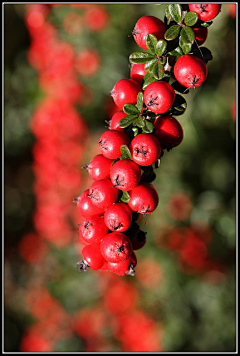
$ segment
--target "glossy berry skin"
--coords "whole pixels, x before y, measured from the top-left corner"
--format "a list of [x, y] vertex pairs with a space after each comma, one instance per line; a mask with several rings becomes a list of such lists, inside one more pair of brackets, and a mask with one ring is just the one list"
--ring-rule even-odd
[[100, 269], [103, 265], [105, 261], [100, 251], [100, 245], [99, 243], [97, 244], [92, 244], [88, 245], [83, 248], [82, 253], [84, 259], [91, 268], [92, 270], [96, 270]]
[[131, 191], [129, 193], [130, 197], [130, 201], [128, 203], [129, 206], [132, 211], [142, 214], [145, 216], [155, 210], [158, 204], [159, 200], [158, 194], [154, 187], [152, 185], [148, 183], [142, 182], [135, 188]]
[[153, 134], [149, 134], [143, 133], [138, 135], [137, 135], [132, 141], [129, 147], [132, 157], [133, 161], [137, 164], [141, 166], [146, 166], [150, 165], [156, 161], [159, 157], [161, 152], [161, 146], [158, 140]]
[[196, 12], [198, 15], [199, 20], [205, 21], [209, 21], [213, 19], [220, 13], [222, 4], [189, 4], [189, 10], [192, 11]]
[[198, 28], [192, 28], [193, 32], [194, 32], [195, 38], [200, 46], [206, 41], [208, 34], [208, 28], [206, 27], [202, 27]]
[[152, 34], [156, 36], [158, 40], [163, 39], [164, 39], [164, 35], [166, 31], [166, 27], [164, 23], [158, 18], [153, 16], [142, 16], [137, 22], [132, 33], [134, 37], [134, 39], [139, 46], [144, 49], [148, 49], [145, 42], [145, 39], [148, 34]]
[[128, 103], [136, 105], [137, 101], [137, 97], [138, 93], [142, 91], [140, 84], [131, 79], [120, 79], [115, 85], [111, 92], [110, 92], [113, 99], [116, 105], [122, 110], [124, 105]]
[[104, 221], [101, 217], [97, 216], [93, 217], [91, 217], [86, 219], [80, 224], [79, 231], [79, 237], [81, 234], [81, 239], [85, 241], [87, 243], [99, 243], [108, 233], [108, 229]]
[[207, 76], [207, 68], [203, 61], [199, 58], [191, 54], [185, 54], [187, 55], [182, 55], [176, 62], [174, 68], [174, 75], [177, 81], [182, 85], [188, 88], [196, 88], [200, 86], [205, 80]]
[[112, 186], [112, 182], [108, 179], [103, 179], [94, 182], [89, 189], [89, 193], [88, 196], [91, 200], [94, 206], [105, 210], [115, 202], [118, 197], [118, 193], [119, 193], [118, 189]]
[[132, 251], [132, 246], [131, 242], [127, 236], [122, 233], [118, 232], [112, 232], [104, 237], [100, 244], [100, 250], [105, 260], [109, 262], [119, 263], [125, 260], [131, 255]]
[[134, 268], [137, 264], [137, 259], [136, 255], [133, 250], [129, 258], [122, 262], [118, 263], [109, 262], [107, 263], [108, 267], [108, 270], [118, 275], [124, 276], [125, 275], [132, 275], [132, 277], [135, 273]]
[[141, 64], [133, 64], [131, 65], [130, 74], [131, 79], [132, 79], [137, 82], [142, 86], [144, 76], [148, 73], [147, 72], [145, 69], [145, 63]]
[[121, 110], [122, 111], [119, 111], [115, 112], [110, 121], [110, 130], [116, 130], [122, 132], [124, 132], [124, 129], [120, 127], [119, 126], [119, 121], [126, 116], [128, 115], [126, 114]]
[[100, 138], [99, 145], [101, 152], [103, 156], [109, 159], [114, 159], [119, 158], [122, 154], [120, 150], [121, 146], [124, 145], [128, 145], [129, 141], [128, 136], [123, 132], [122, 132], [115, 130], [108, 130], [104, 132]]
[[174, 90], [171, 85], [163, 81], [155, 81], [157, 82], [150, 83], [146, 88], [144, 92], [144, 101], [148, 109], [155, 113], [160, 114], [167, 112], [170, 109], [174, 102], [175, 98], [176, 95]]
[[183, 130], [181, 125], [178, 120], [171, 116], [160, 116], [155, 120], [154, 125], [155, 129], [154, 134], [159, 141], [162, 148], [165, 148], [169, 150], [172, 148], [177, 146], [182, 142], [183, 138]]
[[105, 212], [104, 217], [104, 221], [107, 228], [112, 231], [122, 232], [128, 229], [131, 224], [132, 220], [132, 213], [128, 205], [122, 202], [120, 202], [110, 206]]
[[120, 190], [129, 191], [131, 190], [139, 184], [141, 177], [141, 171], [139, 167], [136, 163], [129, 159], [124, 159], [117, 161], [112, 167], [110, 173], [110, 177], [112, 184]]
[[103, 207], [98, 207], [93, 204], [91, 199], [87, 196], [89, 193], [89, 189], [88, 189], [84, 191], [78, 198], [74, 199], [74, 202], [77, 202], [77, 205], [80, 215], [86, 218], [94, 216], [100, 216], [104, 214], [105, 209], [101, 208]]
[[105, 157], [101, 154], [97, 155], [96, 155], [86, 167], [88, 171], [91, 178], [95, 181], [102, 179], [105, 179], [110, 177], [110, 171], [113, 160]]

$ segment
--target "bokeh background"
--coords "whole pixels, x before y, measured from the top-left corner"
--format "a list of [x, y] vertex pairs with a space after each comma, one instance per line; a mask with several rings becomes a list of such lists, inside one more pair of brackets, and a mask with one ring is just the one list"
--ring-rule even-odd
[[129, 77], [129, 54], [140, 49], [130, 35], [137, 20], [146, 14], [164, 18], [164, 5], [146, 4], [112, 4], [24, 5], [4, 4], [4, 257], [4, 351], [109, 352], [159, 351], [166, 352], [234, 352], [236, 348], [236, 93], [236, 9], [234, 4], [223, 4], [221, 13], [214, 20], [204, 45], [211, 50], [214, 59], [208, 63], [208, 77], [203, 85], [185, 96], [188, 106], [184, 115], [178, 117], [184, 131], [184, 139], [179, 146], [163, 155], [154, 185], [159, 193], [159, 206], [153, 213], [141, 220], [141, 228], [147, 232], [147, 244], [136, 252], [138, 260], [135, 276], [120, 277], [109, 272], [77, 272], [76, 264], [81, 258], [82, 246], [78, 239], [78, 225], [82, 221], [72, 200], [91, 185], [87, 170], [80, 169], [99, 152], [97, 143], [113, 114], [117, 110], [109, 93], [118, 80]]

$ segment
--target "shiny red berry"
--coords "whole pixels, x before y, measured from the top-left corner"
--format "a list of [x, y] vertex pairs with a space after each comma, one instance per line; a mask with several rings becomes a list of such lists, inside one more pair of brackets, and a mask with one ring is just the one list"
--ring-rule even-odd
[[164, 23], [158, 18], [153, 16], [142, 16], [137, 22], [132, 33], [136, 42], [140, 47], [144, 49], [148, 49], [145, 42], [145, 39], [148, 34], [152, 34], [156, 36], [158, 40], [163, 39], [164, 39], [164, 35], [166, 31], [166, 27]]
[[206, 27], [195, 28], [193, 27], [192, 29], [194, 33], [195, 37], [195, 38], [200, 46], [206, 41], [208, 34], [208, 28]]
[[182, 85], [188, 88], [196, 88], [200, 86], [205, 80], [207, 76], [207, 68], [204, 62], [199, 58], [191, 54], [185, 54], [187, 55], [182, 55], [176, 62], [174, 68], [174, 75], [177, 81]]
[[136, 255], [133, 250], [129, 258], [122, 262], [118, 263], [109, 262], [107, 263], [109, 271], [110, 271], [118, 275], [124, 276], [125, 275], [129, 275], [133, 276], [135, 275], [135, 271], [134, 268], [137, 264], [137, 259]]
[[105, 157], [101, 154], [99, 154], [94, 157], [89, 164], [84, 167], [88, 170], [90, 176], [94, 181], [102, 179], [105, 179], [110, 177], [110, 171], [113, 160]]
[[196, 12], [198, 15], [199, 20], [204, 21], [209, 21], [213, 19], [220, 13], [222, 4], [189, 4], [189, 10], [192, 11]]
[[138, 93], [142, 91], [141, 87], [138, 83], [131, 79], [120, 79], [115, 85], [111, 92], [110, 92], [113, 99], [116, 105], [121, 109], [123, 109], [123, 106], [128, 103], [136, 105], [137, 101], [137, 97]]
[[84, 259], [81, 261], [77, 263], [77, 264], [79, 271], [86, 271], [90, 266], [92, 270], [97, 270], [101, 268], [105, 262], [105, 261], [100, 251], [100, 245], [101, 244], [98, 243], [94, 244], [90, 244], [84, 247], [82, 251], [82, 254]]
[[168, 150], [172, 149], [172, 148], [177, 146], [182, 142], [183, 138], [183, 130], [181, 125], [178, 120], [171, 116], [160, 116], [155, 120], [154, 125], [155, 129], [154, 134], [159, 141], [162, 148], [166, 148]]
[[92, 200], [88, 197], [89, 191], [89, 189], [87, 189], [78, 197], [73, 200], [73, 202], [77, 203], [77, 205], [80, 215], [86, 218], [94, 216], [100, 216], [104, 214], [105, 209], [101, 207], [97, 207], [97, 206], [93, 204]]
[[115, 112], [110, 121], [110, 130], [116, 130], [122, 132], [124, 132], [124, 129], [120, 127], [119, 126], [119, 121], [123, 118], [127, 116], [127, 114], [125, 114], [122, 110], [120, 111]]
[[104, 221], [101, 217], [97, 216], [93, 217], [91, 217], [86, 219], [80, 224], [79, 231], [79, 237], [81, 234], [81, 239], [85, 241], [87, 243], [99, 243], [108, 233], [108, 229]]
[[133, 161], [137, 164], [141, 166], [146, 166], [150, 165], [156, 161], [159, 157], [161, 152], [161, 147], [158, 140], [153, 134], [149, 134], [143, 133], [138, 135], [132, 140], [132, 141], [129, 147], [132, 157]]
[[176, 95], [174, 90], [171, 85], [166, 82], [162, 81], [155, 81], [157, 82], [150, 83], [146, 88], [144, 92], [144, 101], [148, 109], [155, 113], [160, 114], [167, 112], [170, 109], [174, 102], [175, 98]]
[[91, 200], [94, 206], [105, 210], [106, 209], [114, 203], [118, 197], [118, 193], [119, 193], [118, 189], [112, 186], [112, 182], [108, 179], [103, 179], [101, 180], [95, 181], [91, 186], [89, 190], [88, 196]]
[[130, 74], [131, 79], [132, 79], [137, 82], [142, 86], [144, 76], [148, 73], [147, 72], [145, 69], [145, 63], [141, 64], [133, 64], [131, 65]]
[[142, 214], [145, 216], [150, 213], [154, 211], [157, 207], [159, 200], [158, 194], [154, 187], [151, 184], [143, 182], [131, 191], [129, 193], [130, 197], [130, 201], [128, 203], [129, 206], [132, 211]]
[[128, 237], [124, 234], [119, 232], [112, 232], [104, 237], [100, 244], [100, 249], [102, 254], [106, 261], [111, 262], [117, 263], [121, 262], [125, 260], [129, 257], [132, 252], [132, 246], [131, 242]]
[[128, 205], [122, 202], [120, 202], [110, 206], [105, 212], [104, 216], [104, 220], [105, 224], [109, 230], [113, 231], [122, 232], [128, 229], [131, 224], [132, 220], [132, 213]]
[[112, 167], [110, 173], [110, 178], [113, 184], [113, 186], [117, 187], [120, 190], [129, 191], [131, 190], [138, 185], [141, 178], [141, 171], [139, 167], [136, 163], [129, 159], [124, 159], [117, 161]]
[[104, 132], [100, 138], [99, 145], [101, 152], [103, 156], [110, 159], [114, 159], [119, 158], [122, 154], [120, 150], [121, 146], [124, 145], [128, 145], [129, 141], [128, 136], [123, 132], [122, 132], [115, 130], [108, 130]]

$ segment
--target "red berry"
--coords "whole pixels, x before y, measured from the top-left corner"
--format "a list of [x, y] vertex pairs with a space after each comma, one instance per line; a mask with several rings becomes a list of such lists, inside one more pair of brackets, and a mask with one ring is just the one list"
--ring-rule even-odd
[[131, 224], [132, 220], [132, 213], [130, 209], [127, 204], [126, 204], [122, 202], [111, 205], [105, 212], [104, 217], [104, 221], [108, 229], [115, 232], [115, 231], [122, 232], [128, 229]]
[[138, 185], [141, 178], [141, 171], [139, 167], [136, 163], [129, 159], [124, 159], [117, 161], [112, 167], [110, 173], [110, 178], [114, 186], [118, 188], [120, 190], [129, 191], [131, 190]]
[[155, 113], [160, 114], [167, 112], [170, 109], [174, 102], [175, 98], [176, 95], [174, 90], [171, 85], [163, 81], [155, 81], [157, 82], [150, 83], [146, 88], [144, 92], [144, 101], [148, 109]]
[[105, 157], [101, 154], [99, 154], [94, 157], [88, 165], [86, 165], [86, 169], [87, 169], [89, 173], [91, 178], [95, 181], [97, 180], [109, 178], [110, 176], [110, 171], [113, 160]]
[[104, 237], [100, 244], [100, 249], [102, 254], [106, 261], [111, 262], [117, 263], [121, 262], [125, 260], [129, 257], [132, 252], [132, 246], [130, 241], [128, 237], [122, 233], [118, 232], [112, 232]]
[[185, 54], [187, 55], [182, 55], [176, 62], [174, 68], [174, 75], [177, 81], [182, 85], [188, 88], [195, 88], [200, 86], [205, 80], [207, 76], [207, 68], [203, 61], [199, 58], [191, 54]]
[[115, 130], [119, 131], [124, 132], [124, 129], [119, 127], [119, 121], [126, 116], [128, 115], [126, 114], [121, 110], [122, 111], [117, 111], [112, 117], [110, 121], [110, 130]]
[[130, 197], [130, 201], [128, 203], [129, 206], [132, 211], [145, 215], [150, 213], [154, 211], [155, 210], [157, 206], [159, 201], [158, 194], [154, 187], [151, 184], [143, 182], [131, 191], [129, 193]]
[[77, 265], [80, 271], [82, 270], [85, 271], [89, 268], [87, 267], [91, 267], [92, 270], [97, 270], [102, 267], [105, 261], [100, 251], [100, 245], [99, 243], [95, 243], [86, 246], [83, 248], [82, 253], [84, 260], [77, 263]]
[[130, 238], [132, 244], [133, 250], [137, 250], [142, 248], [145, 245], [146, 241], [146, 232], [145, 232], [140, 229], [139, 229], [137, 233]]
[[80, 231], [81, 224], [77, 225], [79, 226], [78, 233], [78, 237], [81, 244], [85, 245], [89, 245], [90, 244], [86, 242], [83, 238], [81, 230]]
[[220, 13], [222, 4], [189, 4], [189, 10], [192, 11], [196, 12], [198, 15], [199, 20], [205, 21], [209, 21], [213, 19]]
[[161, 152], [161, 147], [159, 143], [159, 142], [153, 134], [149, 134], [144, 133], [137, 135], [132, 141], [129, 147], [132, 157], [133, 161], [137, 164], [142, 166], [146, 166], [150, 165], [156, 161], [159, 157]]
[[118, 193], [119, 193], [118, 189], [112, 186], [112, 182], [108, 179], [103, 179], [101, 180], [95, 181], [90, 187], [88, 196], [91, 200], [93, 204], [95, 206], [105, 210], [106, 209], [114, 203], [118, 197]]
[[132, 64], [131, 66], [130, 75], [131, 79], [132, 79], [137, 82], [142, 86], [143, 79], [147, 72], [145, 69], [145, 63], [141, 64]]
[[124, 276], [125, 275], [129, 275], [134, 276], [135, 273], [134, 268], [137, 264], [137, 259], [136, 255], [133, 250], [129, 258], [122, 262], [118, 263], [108, 262], [108, 269], [112, 272], [118, 275]]
[[79, 228], [79, 236], [81, 235], [82, 238], [85, 242], [90, 243], [99, 243], [104, 237], [104, 236], [108, 234], [108, 229], [104, 221], [101, 217], [97, 216], [89, 218], [88, 218], [84, 220], [81, 224]]
[[170, 116], [160, 116], [155, 120], [154, 125], [155, 129], [154, 134], [159, 141], [162, 148], [170, 149], [177, 146], [182, 142], [183, 138], [183, 130], [181, 124], [174, 117]]
[[206, 27], [203, 27], [199, 28], [192, 28], [193, 31], [195, 35], [195, 39], [197, 40], [199, 45], [201, 45], [206, 41], [208, 34], [208, 28]]
[[136, 42], [140, 47], [144, 49], [148, 49], [145, 42], [145, 38], [148, 34], [152, 34], [156, 36], [158, 40], [163, 39], [164, 39], [164, 35], [166, 30], [166, 26], [165, 25], [161, 20], [156, 17], [152, 16], [142, 16], [137, 22], [132, 33]]
[[104, 157], [111, 159], [115, 159], [119, 158], [122, 154], [120, 150], [121, 146], [124, 145], [128, 145], [129, 141], [128, 136], [123, 132], [122, 132], [115, 130], [109, 130], [104, 132], [100, 138], [99, 145], [101, 151]]
[[113, 99], [116, 105], [121, 109], [123, 109], [123, 106], [128, 103], [132, 104], [136, 104], [137, 102], [137, 97], [138, 93], [142, 91], [141, 87], [138, 83], [131, 79], [120, 79], [115, 85], [111, 92], [110, 92]]
[[103, 215], [104, 211], [106, 210], [101, 207], [98, 207], [92, 203], [92, 200], [88, 197], [89, 191], [89, 189], [86, 189], [81, 195], [75, 199], [73, 201], [77, 203], [77, 205], [80, 215], [87, 218], [90, 217], [95, 216], [99, 216]]

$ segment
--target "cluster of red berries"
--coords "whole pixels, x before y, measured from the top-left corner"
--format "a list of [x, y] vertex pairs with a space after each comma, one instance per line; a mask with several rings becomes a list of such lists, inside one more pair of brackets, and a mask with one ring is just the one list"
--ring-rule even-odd
[[[180, 55], [167, 50], [168, 44], [172, 41], [173, 37], [169, 30], [173, 20], [178, 23], [176, 26], [178, 33], [185, 30], [193, 44], [195, 40], [194, 32], [189, 26], [193, 25], [198, 21], [208, 21], [216, 17], [222, 5], [205, 5], [189, 5], [188, 11], [182, 11], [181, 5], [168, 5], [165, 23], [153, 16], [142, 16], [135, 25], [132, 34], [137, 44], [150, 52], [134, 52], [129, 58], [132, 65], [129, 79], [122, 79], [117, 82], [111, 92], [114, 102], [119, 109], [113, 116], [110, 122], [109, 129], [102, 134], [99, 141], [99, 147], [101, 154], [95, 156], [86, 167], [91, 177], [94, 181], [92, 185], [73, 201], [77, 203], [79, 213], [86, 219], [79, 225], [79, 239], [85, 246], [82, 251], [83, 260], [77, 263], [79, 271], [86, 271], [89, 267], [93, 270], [111, 271], [119, 275], [134, 275], [137, 259], [134, 251], [144, 246], [146, 239], [145, 234], [136, 222], [140, 214], [144, 216], [154, 211], [157, 207], [159, 200], [157, 192], [151, 183], [155, 179], [152, 164], [157, 168], [163, 153], [163, 148], [169, 150], [179, 145], [183, 138], [183, 129], [177, 119], [172, 114], [186, 108], [185, 102], [180, 95], [175, 94], [175, 86], [169, 84], [172, 71], [178, 84], [186, 89], [199, 87], [205, 80], [207, 75], [206, 63], [196, 55], [185, 53], [190, 51], [189, 43], [181, 44]], [[204, 43], [204, 38], [200, 38], [200, 42]], [[175, 14], [181, 12], [181, 17]]]

